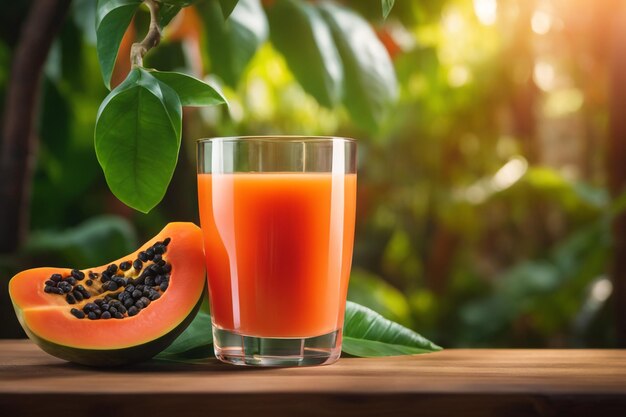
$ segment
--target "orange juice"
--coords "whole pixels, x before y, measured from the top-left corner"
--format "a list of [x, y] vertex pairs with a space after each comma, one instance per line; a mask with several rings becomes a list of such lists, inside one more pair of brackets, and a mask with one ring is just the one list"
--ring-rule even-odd
[[326, 334], [342, 328], [352, 254], [355, 217], [356, 174], [310, 173], [291, 173], [235, 173], [198, 175], [198, 191], [201, 223], [203, 234], [213, 321], [215, 326], [243, 335], [259, 337], [312, 337]]

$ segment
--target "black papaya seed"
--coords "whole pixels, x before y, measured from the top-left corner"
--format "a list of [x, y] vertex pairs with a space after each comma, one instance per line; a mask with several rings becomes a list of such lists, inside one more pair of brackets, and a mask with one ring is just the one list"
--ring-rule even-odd
[[71, 304], [75, 304], [76, 303], [76, 299], [75, 298], [72, 294], [68, 293], [66, 296], [66, 299], [67, 303]]
[[72, 308], [69, 312], [77, 318], [82, 319], [86, 318], [85, 317], [85, 313], [76, 308]]
[[110, 264], [107, 268], [106, 272], [112, 275], [116, 273], [118, 269], [118, 266], [115, 264]]
[[83, 273], [82, 271], [75, 269], [74, 268], [71, 272], [71, 276], [77, 280], [83, 280], [85, 277], [84, 271]]
[[132, 264], [131, 263], [130, 261], [124, 261], [119, 264], [119, 268], [123, 271], [126, 271], [130, 269]]
[[86, 280], [85, 282], [87, 286], [91, 286], [93, 283], [94, 282], [90, 279]]
[[50, 276], [50, 280], [51, 280], [55, 282], [60, 282], [62, 280], [62, 276], [61, 274], [55, 273]]
[[168, 238], [164, 239], [163, 243], [165, 246], [169, 245], [170, 241], [171, 243], [171, 239], [170, 237], [166, 237]]
[[117, 311], [114, 315], [115, 318], [118, 319], [123, 319], [124, 317], [124, 315], [122, 313], [118, 312]]
[[146, 252], [142, 251], [138, 253], [137, 257], [140, 261], [144, 262], [148, 261], [148, 258]]
[[87, 316], [90, 320], [94, 320], [98, 319], [98, 316], [92, 311], [90, 311], [87, 315]]
[[128, 315], [131, 316], [135, 316], [139, 311], [139, 309], [135, 306], [131, 306], [128, 310]]
[[162, 244], [158, 244], [154, 246], [154, 251], [156, 255], [162, 255], [164, 252], [165, 254], [165, 246]]
[[110, 312], [108, 311], [106, 311], [101, 314], [101, 319], [110, 319], [112, 317]]
[[138, 258], [133, 263], [133, 268], [138, 271], [140, 271], [143, 267], [143, 262], [142, 260]]
[[162, 282], [159, 287], [161, 291], [166, 291], [168, 287], [168, 282]]

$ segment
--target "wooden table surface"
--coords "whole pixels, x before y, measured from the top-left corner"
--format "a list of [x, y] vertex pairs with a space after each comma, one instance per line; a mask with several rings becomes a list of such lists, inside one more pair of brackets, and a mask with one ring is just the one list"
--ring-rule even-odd
[[222, 364], [213, 359], [197, 364], [152, 361], [125, 369], [96, 370], [67, 363], [46, 354], [29, 341], [0, 341], [0, 416], [15, 417], [40, 415], [133, 417], [162, 416], [188, 417], [269, 415], [274, 416], [396, 416], [409, 415], [448, 416], [601, 416], [605, 415], [626, 416], [626, 350], [449, 350], [425, 355], [369, 359], [359, 358], [344, 358], [334, 365], [308, 368], [248, 368]]

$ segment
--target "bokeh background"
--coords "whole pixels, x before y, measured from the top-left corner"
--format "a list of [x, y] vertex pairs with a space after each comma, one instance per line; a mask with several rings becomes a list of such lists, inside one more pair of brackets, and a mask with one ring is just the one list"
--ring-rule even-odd
[[[341, 135], [359, 139], [359, 174], [357, 231], [349, 298], [370, 307], [447, 347], [613, 347], [625, 342], [619, 338], [624, 302], [624, 244], [623, 197], [626, 133], [626, 20], [625, 7], [620, 0], [398, 0], [388, 19], [382, 20], [379, 0], [355, 0], [342, 2], [368, 19], [394, 61], [400, 97], [384, 124], [377, 129], [364, 129], [342, 109], [325, 109], [303, 90], [269, 41], [260, 47], [233, 89], [211, 73], [211, 66], [203, 58], [203, 24], [191, 11], [171, 25], [161, 46], [146, 57], [146, 64], [161, 69], [179, 69], [205, 77], [223, 90], [231, 108], [185, 109], [182, 155], [164, 201], [147, 216], [127, 208], [109, 192], [94, 153], [93, 132], [97, 108], [107, 93], [101, 78], [95, 48], [93, 0], [74, 0], [46, 59], [35, 123], [37, 142], [28, 235], [20, 242], [5, 242], [0, 259], [0, 337], [21, 336], [6, 290], [7, 282], [17, 270], [44, 265], [95, 266], [129, 252], [171, 220], [197, 220], [194, 139], [207, 136], [277, 134]], [[0, 33], [0, 112], [7, 113], [11, 65], [31, 1], [21, 1], [1, 6]], [[146, 24], [145, 12], [134, 21], [137, 33], [127, 33], [126, 45], [141, 34]], [[123, 62], [116, 75], [123, 78]]]

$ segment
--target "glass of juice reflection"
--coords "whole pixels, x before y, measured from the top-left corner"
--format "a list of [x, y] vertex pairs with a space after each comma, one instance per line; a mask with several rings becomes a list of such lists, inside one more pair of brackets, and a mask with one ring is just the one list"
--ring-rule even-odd
[[356, 200], [356, 143], [352, 139], [329, 137], [264, 136], [200, 139], [197, 146], [199, 211], [204, 240], [213, 328], [215, 354], [221, 361], [242, 365], [271, 366], [304, 366], [333, 363], [340, 355], [343, 322], [353, 246]]

